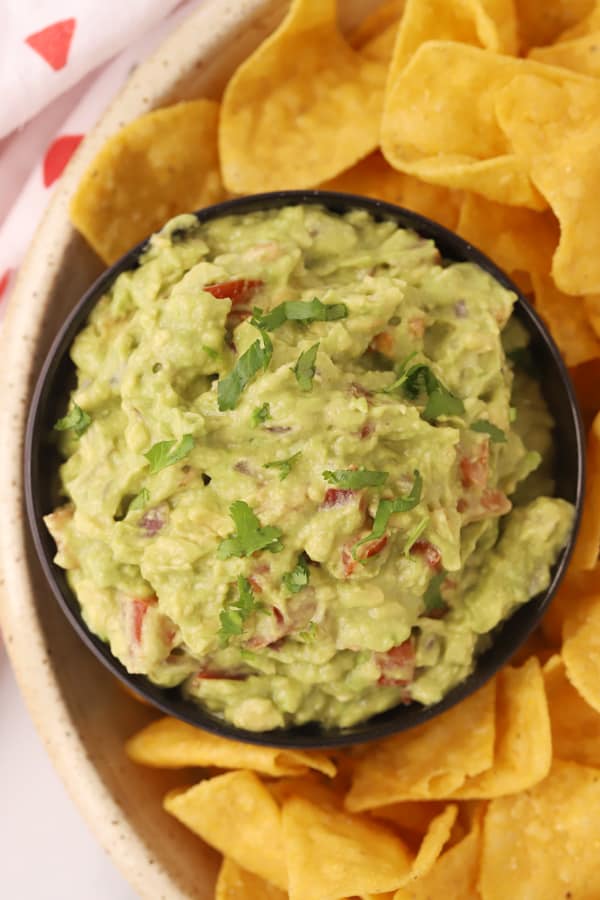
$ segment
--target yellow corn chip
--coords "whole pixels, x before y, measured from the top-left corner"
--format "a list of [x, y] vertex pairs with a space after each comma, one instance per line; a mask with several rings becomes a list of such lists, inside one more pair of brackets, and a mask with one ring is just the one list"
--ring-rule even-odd
[[600, 77], [600, 30], [574, 40], [557, 43], [547, 47], [535, 48], [529, 53], [529, 58], [539, 61], [548, 65], [559, 66], [587, 75], [595, 77]]
[[458, 808], [455, 804], [449, 804], [444, 811], [432, 820], [413, 863], [410, 876], [411, 880], [419, 878], [428, 873], [437, 860], [448, 841], [457, 818]]
[[460, 204], [459, 194], [441, 186], [429, 184], [411, 176], [399, 172], [391, 167], [378, 150], [333, 179], [320, 185], [320, 189], [353, 193], [376, 198], [410, 209], [441, 223], [451, 229], [455, 227], [458, 219]]
[[600, 356], [600, 341], [593, 328], [588, 317], [584, 298], [566, 295], [557, 288], [550, 276], [535, 272], [531, 274], [535, 298], [535, 307], [549, 329], [560, 350], [565, 362], [569, 366], [575, 366]]
[[570, 682], [567, 677], [564, 663], [560, 656], [555, 655], [544, 665], [544, 680], [550, 713], [552, 732], [553, 755], [561, 759], [576, 762], [585, 765], [600, 766], [600, 715], [598, 711], [589, 706]]
[[[600, 382], [600, 357], [570, 369], [570, 374], [576, 394], [586, 431], [590, 429], [598, 409], [598, 386]], [[588, 298], [583, 299], [592, 322], [592, 326], [598, 335], [594, 319], [587, 306]]]
[[[579, 7], [577, 16], [577, 20], [562, 31], [555, 42], [569, 41], [584, 37], [600, 29], [600, 4], [599, 0], [576, 0], [575, 4], [568, 4], [577, 8]], [[581, 10], [584, 6], [588, 11], [586, 14], [580, 16]], [[563, 4], [569, 1], [567, 0], [562, 0]]]
[[571, 564], [566, 574], [542, 621], [541, 626], [544, 635], [549, 643], [555, 648], [560, 648], [563, 637], [563, 627], [566, 619], [575, 615], [582, 606], [587, 603], [589, 598], [594, 596], [599, 592], [600, 578], [600, 567], [589, 570], [576, 571]]
[[418, 801], [409, 801], [405, 802], [386, 805], [369, 810], [370, 814], [375, 817], [392, 823], [401, 830], [423, 838], [434, 818], [444, 811], [447, 805], [442, 801], [430, 801], [425, 803]]
[[353, 30], [348, 39], [351, 46], [358, 50], [365, 48], [368, 44], [380, 37], [385, 32], [398, 24], [405, 5], [405, 0], [388, 0], [379, 6], [371, 13]]
[[220, 869], [215, 891], [215, 900], [287, 900], [287, 893], [259, 877], [243, 869], [229, 858], [225, 858]]
[[168, 793], [164, 801], [164, 808], [209, 844], [243, 868], [284, 890], [287, 890], [287, 872], [281, 828], [280, 810], [271, 794], [254, 773], [243, 771], [237, 771], [203, 781], [187, 790]]
[[283, 804], [282, 817], [286, 859], [288, 867], [290, 900], [332, 900], [356, 894], [377, 893], [398, 888], [409, 875], [412, 859], [404, 843], [392, 832], [365, 816], [355, 815], [317, 805], [303, 798], [293, 797]]
[[479, 827], [475, 827], [463, 839], [441, 855], [427, 874], [401, 889], [395, 895], [394, 900], [446, 900], [480, 900], [480, 895], [477, 889], [481, 835]]
[[137, 243], [161, 227], [170, 218], [180, 213], [192, 211], [224, 199], [225, 194], [220, 175], [217, 148], [217, 127], [219, 107], [215, 101], [201, 99], [177, 104], [147, 114], [128, 124], [106, 142], [83, 177], [72, 200], [70, 209], [71, 221], [106, 263], [111, 264]]
[[452, 796], [457, 799], [479, 798], [484, 799], [515, 793], [536, 784], [546, 776], [551, 765], [552, 751], [550, 723], [543, 679], [538, 659], [533, 657], [521, 668], [504, 667], [497, 676], [497, 698], [496, 743], [493, 765], [474, 777], [467, 778], [463, 786], [457, 789]]
[[590, 13], [594, 5], [594, 0], [515, 0], [515, 5], [522, 48], [526, 50], [531, 47], [550, 44], [567, 29], [575, 27]]
[[[590, 323], [597, 337], [600, 338], [600, 294], [591, 294], [583, 298], [585, 309]], [[594, 398], [597, 405], [600, 401], [600, 384], [594, 385], [596, 391]]]
[[484, 252], [502, 269], [512, 276], [515, 272], [544, 273], [549, 271], [553, 254], [559, 239], [558, 223], [550, 211], [540, 212], [493, 202], [475, 193], [465, 193], [456, 230], [462, 236]]
[[571, 562], [572, 570], [592, 569], [597, 565], [600, 548], [600, 412], [594, 420], [588, 436], [587, 449], [587, 475], [583, 513], [580, 530]]
[[407, 800], [444, 798], [450, 795], [465, 782], [466, 778], [484, 771], [492, 765], [494, 754], [495, 720], [495, 681], [491, 681], [480, 690], [451, 709], [430, 721], [407, 732], [368, 746], [357, 759], [351, 788], [346, 798], [346, 807], [354, 812]]
[[479, 889], [485, 900], [562, 900], [571, 897], [592, 900], [600, 895], [600, 772], [596, 769], [556, 760], [549, 776], [537, 786], [521, 794], [491, 801], [485, 820]]
[[290, 775], [302, 775], [312, 768], [333, 777], [336, 773], [336, 766], [324, 753], [291, 750], [247, 744], [214, 735], [175, 719], [166, 717], [152, 723], [133, 736], [126, 744], [127, 753], [134, 762], [155, 767], [174, 768], [195, 766], [240, 769], [247, 769], [273, 776]]
[[[569, 294], [600, 293], [600, 256], [597, 252], [597, 234], [600, 227], [600, 208], [596, 200], [600, 190], [600, 170], [597, 153], [600, 136], [600, 80], [578, 76], [568, 71], [528, 62], [546, 69], [546, 75], [541, 72], [517, 75], [496, 94], [495, 107], [499, 122], [518, 156], [526, 166], [536, 187], [549, 203], [560, 222], [561, 236], [553, 261], [552, 274], [558, 289]], [[565, 77], [559, 80], [555, 73], [564, 73]]]
[[398, 169], [432, 183], [475, 191], [495, 201], [538, 209], [546, 208], [545, 202], [531, 182], [526, 166], [513, 151], [510, 142], [495, 120], [495, 99], [501, 87], [511, 80], [522, 65], [540, 66], [454, 42], [429, 41], [419, 48], [405, 67], [389, 80], [381, 131], [382, 150], [389, 163]]
[[231, 192], [246, 193], [282, 188], [305, 188], [333, 177], [375, 149], [377, 145], [386, 67], [355, 52], [337, 31], [335, 0], [294, 0], [284, 21], [237, 70], [229, 82], [224, 95], [219, 132], [219, 145], [224, 181]]
[[579, 606], [574, 614], [566, 618], [563, 630], [564, 641], [562, 652], [568, 678], [571, 683], [588, 704], [600, 713], [600, 584], [598, 594]]
[[517, 27], [512, 0], [454, 0], [450, 3], [445, 0], [407, 0], [404, 14], [401, 21], [389, 74], [390, 79], [394, 79], [408, 62], [416, 50], [426, 41], [454, 41], [485, 48], [500, 53], [515, 54], [517, 49]]

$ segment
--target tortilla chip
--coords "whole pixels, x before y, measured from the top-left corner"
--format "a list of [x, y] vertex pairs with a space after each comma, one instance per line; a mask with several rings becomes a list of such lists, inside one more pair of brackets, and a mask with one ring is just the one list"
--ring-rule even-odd
[[490, 767], [494, 757], [496, 681], [490, 681], [480, 690], [449, 710], [426, 723], [408, 731], [366, 747], [357, 759], [351, 788], [346, 798], [346, 807], [354, 812], [408, 800], [446, 798], [462, 785], [469, 776], [474, 776]]
[[287, 890], [287, 870], [285, 862], [280, 810], [270, 793], [255, 774], [247, 771], [237, 771], [203, 781], [187, 790], [168, 793], [164, 800], [164, 808], [205, 841], [243, 868], [284, 890]]
[[480, 249], [508, 274], [512, 275], [516, 272], [548, 273], [559, 236], [558, 224], [551, 211], [539, 212], [523, 208], [508, 206], [490, 201], [477, 194], [465, 193], [456, 230], [464, 238]]
[[600, 895], [600, 772], [596, 769], [556, 760], [549, 776], [537, 786], [519, 795], [491, 801], [485, 820], [479, 889], [486, 900], [557, 900], [570, 897], [590, 900]]
[[290, 900], [324, 900], [368, 893], [377, 893], [398, 888], [408, 877], [412, 861], [411, 855], [401, 839], [392, 832], [367, 817], [343, 812], [329, 807], [322, 807], [302, 798], [293, 797], [283, 804], [282, 819], [286, 858], [288, 867]]
[[391, 27], [397, 26], [405, 6], [405, 0], [388, 0], [365, 17], [349, 36], [348, 41], [353, 48], [359, 50], [378, 38]]
[[432, 820], [423, 840], [413, 864], [411, 871], [411, 880], [419, 878], [427, 874], [435, 863], [449, 839], [458, 814], [458, 807], [454, 804], [449, 804], [444, 811]]
[[282, 23], [236, 71], [225, 89], [219, 131], [219, 145], [224, 181], [229, 190], [240, 194], [286, 188], [307, 188], [333, 177], [376, 149], [386, 70], [384, 65], [360, 55], [349, 46], [336, 27], [336, 0], [293, 0], [288, 14]]
[[288, 895], [275, 886], [238, 866], [233, 860], [225, 857], [220, 869], [215, 891], [215, 900], [287, 900]]
[[336, 765], [324, 754], [319, 752], [291, 750], [247, 744], [214, 735], [173, 718], [165, 717], [152, 723], [133, 736], [126, 744], [126, 750], [130, 758], [137, 763], [160, 768], [175, 768], [195, 766], [206, 767], [212, 766], [227, 769], [247, 769], [273, 776], [305, 774], [311, 768], [333, 777], [336, 773]]
[[600, 578], [600, 567], [590, 570], [576, 571], [571, 564], [541, 623], [541, 628], [546, 639], [554, 648], [560, 648], [563, 638], [563, 628], [566, 619], [573, 616], [581, 606], [587, 602], [590, 596], [594, 596], [599, 592]]
[[559, 290], [550, 276], [534, 272], [532, 276], [535, 298], [535, 307], [549, 329], [560, 350], [565, 362], [569, 366], [575, 366], [600, 356], [600, 340], [592, 328], [585, 305], [584, 298], [567, 295]]
[[562, 31], [556, 40], [558, 42], [575, 40], [579, 38], [584, 37], [596, 31], [600, 30], [600, 5], [597, 0], [576, 0], [575, 6], [586, 6], [589, 10], [586, 15], [577, 17], [577, 21]]
[[480, 900], [480, 895], [477, 889], [481, 835], [480, 829], [476, 827], [459, 842], [442, 854], [427, 874], [397, 892], [393, 900], [455, 900]]
[[566, 618], [563, 629], [564, 641], [562, 653], [568, 679], [587, 703], [600, 713], [600, 585], [596, 597], [591, 597], [578, 607], [576, 613]]
[[590, 12], [594, 5], [594, 0], [515, 0], [521, 46], [525, 50], [529, 48], [550, 44], [566, 30], [578, 25]]
[[380, 152], [376, 151], [354, 166], [333, 179], [320, 185], [320, 189], [353, 193], [376, 198], [407, 208], [426, 216], [452, 229], [457, 225], [460, 207], [460, 195], [444, 187], [429, 184], [411, 176], [399, 172], [390, 166]]
[[[600, 292], [600, 255], [597, 251], [597, 235], [600, 228], [600, 207], [597, 202], [600, 191], [600, 168], [598, 164], [597, 150], [600, 139], [600, 81], [542, 65], [546, 73], [519, 74], [496, 93], [495, 106], [499, 122], [517, 155], [525, 164], [535, 186], [549, 203], [560, 222], [561, 237], [553, 259], [552, 275], [558, 288], [565, 293], [580, 295]], [[555, 73], [564, 73], [565, 78], [560, 80]]]
[[392, 823], [401, 830], [419, 838], [423, 838], [435, 817], [444, 812], [446, 805], [443, 801], [430, 801], [425, 803], [420, 801], [408, 801], [406, 802], [386, 805], [369, 810], [370, 815]]
[[[583, 298], [583, 301], [588, 319], [597, 337], [600, 338], [600, 294], [591, 294]], [[594, 398], [597, 404], [600, 403], [600, 397], [598, 394], [600, 387], [596, 385], [596, 393]]]
[[105, 262], [110, 265], [137, 243], [163, 226], [167, 220], [180, 213], [193, 211], [224, 199], [226, 195], [221, 181], [217, 148], [217, 128], [219, 104], [211, 100], [200, 99], [177, 104], [148, 113], [128, 124], [106, 142], [83, 177], [72, 199], [70, 209], [71, 221]]
[[454, 41], [481, 47], [500, 53], [514, 54], [517, 50], [517, 39], [516, 22], [512, 0], [456, 0], [450, 3], [446, 0], [407, 0], [404, 14], [401, 21], [390, 71], [390, 78], [396, 78], [418, 48], [426, 41]]
[[504, 667], [497, 676], [497, 698], [496, 743], [493, 764], [479, 774], [466, 780], [463, 786], [453, 792], [453, 799], [486, 799], [514, 793], [531, 787], [546, 777], [551, 765], [552, 751], [550, 721], [541, 668], [538, 659], [533, 657], [521, 668]]
[[418, 49], [406, 67], [390, 78], [381, 129], [381, 147], [388, 162], [397, 169], [436, 184], [475, 191], [494, 201], [543, 210], [547, 204], [531, 182], [526, 166], [513, 151], [511, 144], [497, 123], [494, 110], [496, 97], [501, 87], [511, 80], [523, 65], [540, 66], [459, 43], [429, 41]]
[[548, 65], [559, 66], [593, 77], [600, 77], [600, 30], [590, 34], [572, 41], [566, 41], [552, 45], [548, 47], [535, 48], [529, 53], [529, 58], [542, 62]]
[[[598, 409], [598, 385], [600, 385], [600, 357], [570, 369], [570, 374], [573, 384], [586, 430], [590, 429]], [[600, 337], [600, 333], [596, 327], [593, 319], [590, 315], [595, 331]]]
[[555, 655], [544, 665], [544, 680], [550, 713], [552, 733], [553, 755], [561, 759], [591, 766], [600, 766], [600, 713], [587, 704], [568, 680], [564, 663], [560, 656]]
[[530, 636], [527, 640], [515, 653], [510, 660], [510, 665], [514, 667], [522, 665], [527, 662], [530, 657], [534, 656], [538, 658], [542, 665], [552, 656], [556, 645], [551, 646], [541, 629], [537, 628]]
[[598, 413], [588, 434], [587, 449], [587, 473], [583, 514], [579, 533], [572, 557], [571, 566], [572, 570], [592, 569], [597, 565], [600, 548], [600, 413]]
[[280, 806], [292, 796], [306, 799], [317, 805], [328, 805], [343, 808], [344, 793], [339, 790], [335, 790], [330, 781], [326, 782], [324, 778], [314, 773], [301, 777], [280, 778], [276, 781], [269, 783], [267, 787]]

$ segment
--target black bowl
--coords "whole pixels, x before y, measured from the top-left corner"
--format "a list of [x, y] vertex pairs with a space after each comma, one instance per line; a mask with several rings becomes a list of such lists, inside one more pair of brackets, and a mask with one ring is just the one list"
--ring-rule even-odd
[[257, 733], [236, 728], [183, 697], [178, 690], [158, 687], [143, 676], [129, 674], [101, 640], [89, 631], [81, 616], [79, 605], [65, 578], [65, 572], [54, 564], [55, 545], [41, 518], [55, 507], [54, 487], [59, 460], [48, 438], [75, 372], [68, 354], [74, 337], [82, 328], [92, 308], [121, 272], [135, 268], [147, 242], [137, 245], [97, 279], [72, 311], [53, 342], [35, 388], [27, 428], [25, 451], [25, 477], [27, 512], [35, 546], [46, 577], [61, 608], [79, 636], [108, 669], [137, 694], [164, 712], [219, 735], [257, 744], [295, 748], [333, 747], [370, 741], [414, 727], [442, 713], [481, 687], [515, 652], [539, 622], [563, 576], [570, 558], [580, 520], [583, 500], [585, 459], [583, 426], [569, 375], [557, 348], [540, 319], [510, 279], [475, 247], [440, 225], [420, 215], [384, 202], [355, 195], [316, 191], [283, 191], [227, 201], [195, 213], [200, 223], [230, 214], [239, 214], [296, 204], [319, 204], [336, 213], [362, 208], [378, 219], [389, 219], [434, 241], [446, 260], [474, 262], [518, 296], [514, 314], [524, 324], [531, 337], [530, 347], [546, 401], [555, 419], [556, 494], [575, 504], [576, 514], [572, 536], [556, 562], [548, 589], [526, 603], [494, 632], [491, 647], [478, 658], [474, 672], [434, 706], [400, 705], [355, 726], [342, 729], [325, 729], [314, 723], [288, 729]]

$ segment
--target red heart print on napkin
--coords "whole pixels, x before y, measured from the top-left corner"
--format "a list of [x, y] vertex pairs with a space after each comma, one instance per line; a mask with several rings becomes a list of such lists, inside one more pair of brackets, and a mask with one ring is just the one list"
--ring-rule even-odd
[[66, 65], [76, 23], [75, 18], [70, 18], [55, 23], [25, 38], [25, 42], [36, 52], [56, 71], [60, 70]]

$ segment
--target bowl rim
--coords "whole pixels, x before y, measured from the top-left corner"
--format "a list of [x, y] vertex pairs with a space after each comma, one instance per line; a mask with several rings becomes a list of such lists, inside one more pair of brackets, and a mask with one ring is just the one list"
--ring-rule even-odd
[[209, 712], [192, 701], [183, 699], [177, 689], [160, 688], [141, 675], [131, 675], [111, 653], [108, 645], [92, 634], [83, 621], [75, 595], [67, 585], [62, 571], [52, 560], [54, 544], [42, 522], [41, 498], [38, 467], [42, 420], [57, 371], [64, 362], [75, 336], [100, 298], [122, 272], [136, 268], [150, 238], [139, 242], [99, 276], [69, 313], [52, 342], [36, 383], [27, 422], [24, 461], [27, 518], [38, 557], [49, 585], [64, 614], [83, 642], [111, 672], [138, 695], [165, 713], [220, 736], [253, 744], [296, 749], [318, 749], [365, 743], [407, 730], [433, 718], [465, 699], [485, 684], [514, 654], [536, 627], [555, 593], [564, 574], [573, 550], [581, 519], [585, 481], [585, 440], [580, 411], [568, 371], [557, 347], [540, 318], [508, 276], [472, 244], [433, 220], [405, 208], [376, 199], [348, 193], [314, 190], [284, 190], [226, 200], [193, 213], [201, 224], [225, 216], [298, 205], [320, 205], [338, 214], [359, 208], [380, 219], [392, 219], [402, 228], [410, 228], [422, 236], [433, 240], [444, 258], [474, 262], [516, 295], [515, 313], [526, 322], [527, 330], [541, 340], [560, 378], [568, 401], [577, 466], [574, 478], [575, 520], [569, 541], [553, 568], [549, 587], [521, 607], [499, 626], [500, 631], [523, 610], [530, 611], [529, 620], [520, 630], [518, 640], [507, 643], [502, 651], [495, 642], [480, 656], [473, 672], [433, 706], [410, 705], [394, 707], [352, 727], [327, 729], [313, 723], [265, 732], [256, 732], [239, 728]]

